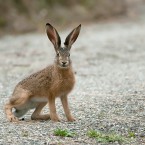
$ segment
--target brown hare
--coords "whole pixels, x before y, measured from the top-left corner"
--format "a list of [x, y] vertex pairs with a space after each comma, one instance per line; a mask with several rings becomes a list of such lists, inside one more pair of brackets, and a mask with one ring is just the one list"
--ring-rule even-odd
[[[55, 101], [56, 97], [60, 97], [64, 111], [66, 115], [68, 121], [75, 121], [74, 117], [72, 116], [69, 108], [67, 96], [73, 88], [75, 83], [75, 79], [72, 67], [72, 65], [70, 57], [70, 50], [72, 45], [76, 40], [80, 32], [81, 26], [82, 25], [80, 25], [73, 30], [66, 38], [64, 43], [64, 47], [61, 47], [61, 41], [60, 37], [58, 33], [54, 27], [48, 23], [46, 25], [46, 31], [49, 39], [52, 43], [54, 46], [56, 54], [56, 56], [53, 64], [31, 75], [18, 83], [15, 88], [11, 98], [10, 98], [9, 102], [5, 104], [5, 110], [6, 116], [9, 121], [14, 122], [19, 120], [18, 118], [23, 116], [25, 113], [31, 109], [35, 108], [35, 110], [32, 115], [31, 118], [33, 120], [46, 120], [50, 119], [53, 121], [60, 121], [60, 120], [56, 112]], [[48, 103], [50, 112], [50, 114], [48, 114], [42, 115], [41, 112], [42, 108]], [[14, 107], [15, 111], [11, 111]]]

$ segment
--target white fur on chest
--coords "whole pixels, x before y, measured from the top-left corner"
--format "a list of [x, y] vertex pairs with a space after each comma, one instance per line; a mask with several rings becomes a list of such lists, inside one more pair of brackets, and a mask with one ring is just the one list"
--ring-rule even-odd
[[33, 102], [41, 102], [39, 103], [44, 102], [48, 102], [48, 98], [44, 97], [36, 97], [38, 96], [34, 97], [30, 100]]

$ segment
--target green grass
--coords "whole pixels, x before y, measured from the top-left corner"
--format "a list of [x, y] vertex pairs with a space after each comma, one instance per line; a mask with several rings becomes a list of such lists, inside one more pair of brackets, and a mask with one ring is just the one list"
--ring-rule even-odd
[[[87, 132], [87, 136], [91, 138], [95, 138], [98, 142], [103, 143], [112, 143], [116, 142], [120, 143], [125, 142], [129, 142], [130, 140], [130, 138], [135, 138], [135, 133], [130, 131], [130, 133], [129, 131], [127, 137], [113, 133], [106, 133], [106, 134], [99, 131], [94, 130], [90, 130]], [[55, 136], [68, 137], [73, 137], [77, 134], [74, 132], [70, 131], [66, 129], [56, 128], [58, 129], [54, 130], [54, 134]], [[24, 136], [26, 136], [25, 134]]]
[[61, 129], [59, 128], [55, 130], [54, 129], [54, 134], [55, 136], [68, 137], [73, 137], [77, 134], [75, 133], [65, 129]]
[[125, 141], [125, 138], [122, 136], [115, 134], [111, 133], [113, 134], [104, 134], [100, 132], [93, 130], [89, 130], [91, 131], [88, 131], [87, 135], [91, 138], [97, 138], [95, 139], [99, 142], [106, 143], [113, 142], [117, 142], [115, 141], [121, 142]]
[[131, 131], [129, 131], [128, 134], [129, 138], [135, 138], [136, 137], [135, 132]]

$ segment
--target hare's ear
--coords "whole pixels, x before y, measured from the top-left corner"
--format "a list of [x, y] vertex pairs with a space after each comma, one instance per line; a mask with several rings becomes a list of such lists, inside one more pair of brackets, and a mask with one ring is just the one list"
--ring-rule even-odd
[[81, 27], [81, 23], [79, 26], [72, 30], [72, 32], [67, 36], [65, 40], [64, 45], [70, 48], [71, 48], [72, 45], [76, 40], [80, 32]]
[[51, 24], [47, 23], [46, 25], [46, 29], [47, 35], [49, 39], [53, 44], [56, 51], [57, 51], [57, 50], [61, 45], [61, 40], [59, 35], [57, 31]]

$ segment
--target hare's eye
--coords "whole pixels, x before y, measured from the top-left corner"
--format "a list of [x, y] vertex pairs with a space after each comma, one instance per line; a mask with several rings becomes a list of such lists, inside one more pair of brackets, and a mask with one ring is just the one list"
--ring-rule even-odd
[[59, 53], [57, 53], [57, 57], [59, 57]]
[[67, 55], [70, 57], [70, 54]]

